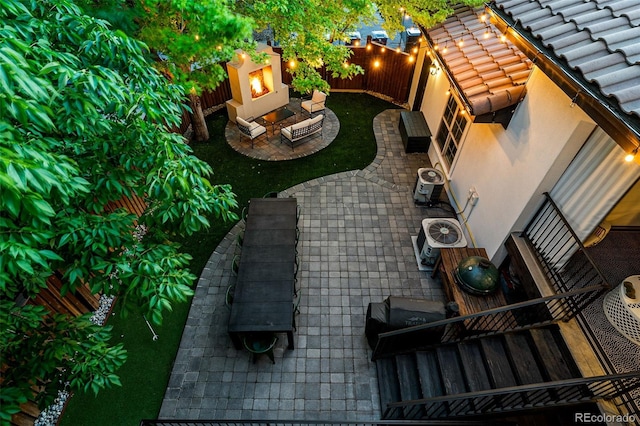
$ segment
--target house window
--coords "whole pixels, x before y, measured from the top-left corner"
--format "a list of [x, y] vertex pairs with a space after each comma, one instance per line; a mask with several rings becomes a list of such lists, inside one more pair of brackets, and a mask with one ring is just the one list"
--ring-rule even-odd
[[465, 129], [468, 123], [468, 120], [465, 111], [459, 105], [454, 96], [450, 96], [437, 134], [436, 139], [440, 147], [441, 152], [448, 167], [450, 168], [456, 155]]

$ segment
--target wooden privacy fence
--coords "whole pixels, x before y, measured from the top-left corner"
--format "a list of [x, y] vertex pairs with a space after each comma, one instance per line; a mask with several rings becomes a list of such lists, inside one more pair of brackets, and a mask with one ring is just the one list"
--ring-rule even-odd
[[[361, 66], [364, 70], [364, 74], [359, 74], [350, 79], [344, 79], [333, 77], [325, 67], [319, 69], [322, 78], [329, 83], [331, 89], [375, 92], [390, 98], [396, 103], [407, 103], [415, 65], [415, 55], [409, 55], [376, 43], [369, 43], [367, 47], [351, 47], [352, 55], [347, 62]], [[201, 96], [201, 102], [203, 110], [223, 104], [232, 97], [229, 79], [225, 79], [216, 90], [203, 92]], [[283, 83], [290, 85], [292, 81], [289, 64], [281, 59], [282, 79]], [[183, 113], [181, 126], [174, 131], [184, 134], [191, 124], [191, 114], [185, 110]], [[275, 53], [282, 54], [282, 49], [274, 46]]]
[[[79, 287], [73, 292], [68, 292], [62, 297], [61, 290], [63, 283], [63, 273], [59, 271], [47, 278], [47, 287], [42, 289], [36, 296], [27, 300], [27, 304], [43, 306], [51, 312], [64, 314], [76, 317], [83, 314], [96, 311], [100, 305], [100, 295], [94, 295], [86, 284]], [[125, 197], [107, 204], [104, 212], [111, 212], [119, 208], [123, 208], [139, 217], [143, 214], [147, 206], [146, 200], [133, 194], [131, 197]], [[36, 402], [28, 401], [20, 406], [22, 411], [12, 416], [10, 423], [13, 426], [33, 425], [36, 418], [41, 414]]]
[[[347, 63], [358, 65], [364, 69], [364, 74], [359, 74], [350, 79], [344, 79], [333, 77], [331, 72], [324, 67], [319, 70], [321, 75], [329, 84], [331, 89], [342, 90], [367, 91], [378, 93], [388, 97], [399, 103], [404, 103], [408, 101], [410, 87], [415, 65], [415, 57], [376, 43], [370, 43], [365, 47], [351, 47], [352, 54]], [[290, 85], [293, 77], [289, 72], [289, 64], [283, 61], [282, 66], [283, 82]], [[277, 53], [281, 53], [281, 49], [273, 48]]]

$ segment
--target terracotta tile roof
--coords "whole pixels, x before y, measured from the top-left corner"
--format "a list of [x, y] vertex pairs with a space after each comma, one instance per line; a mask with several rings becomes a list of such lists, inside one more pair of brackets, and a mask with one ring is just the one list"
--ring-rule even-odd
[[[525, 85], [533, 65], [527, 57], [508, 41], [500, 41], [500, 32], [488, 22], [484, 23], [480, 18], [485, 12], [482, 8], [472, 9], [466, 6], [457, 6], [454, 14], [442, 23], [427, 30], [426, 33], [434, 46], [438, 46], [439, 55], [462, 91], [472, 110], [471, 115], [479, 115], [495, 111], [517, 103], [525, 93]], [[458, 44], [461, 39], [463, 42], [462, 47]]]
[[569, 68], [583, 77], [586, 81], [597, 85], [605, 102], [611, 103], [626, 114], [640, 117], [640, 0], [496, 0], [494, 6], [505, 12], [558, 57], [564, 60]]

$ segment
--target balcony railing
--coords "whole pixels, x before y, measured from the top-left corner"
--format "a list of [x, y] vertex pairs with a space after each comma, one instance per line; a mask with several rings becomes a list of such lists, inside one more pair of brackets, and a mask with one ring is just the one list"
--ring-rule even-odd
[[486, 415], [492, 413], [509, 413], [547, 407], [554, 407], [591, 402], [601, 399], [612, 399], [632, 389], [640, 387], [640, 376], [638, 372], [624, 374], [565, 380], [459, 394], [455, 395], [446, 395], [430, 398], [389, 404], [382, 418], [395, 418], [416, 419], [426, 417], [433, 419]]
[[517, 425], [515, 422], [505, 421], [477, 421], [431, 420], [395, 420], [373, 421], [364, 422], [360, 421], [333, 421], [311, 420], [208, 420], [204, 421], [192, 420], [142, 420], [139, 426], [404, 426], [490, 426], [494, 425], [505, 426]]
[[557, 294], [579, 288], [601, 286], [604, 290], [611, 288], [588, 253], [563, 214], [548, 193], [544, 193], [545, 200], [523, 232], [521, 236], [527, 240], [534, 250], [543, 271]]
[[577, 289], [553, 296], [545, 297], [509, 305], [464, 316], [456, 317], [431, 323], [379, 334], [377, 344], [373, 352], [372, 360], [409, 351], [426, 349], [444, 343], [451, 343], [483, 336], [499, 334], [509, 331], [526, 329], [553, 323], [571, 318], [593, 299], [593, 294], [600, 294], [602, 290], [601, 286], [590, 287]]

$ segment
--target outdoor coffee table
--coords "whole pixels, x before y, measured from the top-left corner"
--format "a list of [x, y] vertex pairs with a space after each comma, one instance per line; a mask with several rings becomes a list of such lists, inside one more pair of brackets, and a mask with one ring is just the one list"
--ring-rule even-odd
[[272, 128], [272, 134], [274, 134], [275, 128], [275, 124], [285, 120], [295, 115], [295, 113], [285, 107], [281, 109], [271, 112], [261, 117], [265, 124], [265, 125], [270, 124]]

